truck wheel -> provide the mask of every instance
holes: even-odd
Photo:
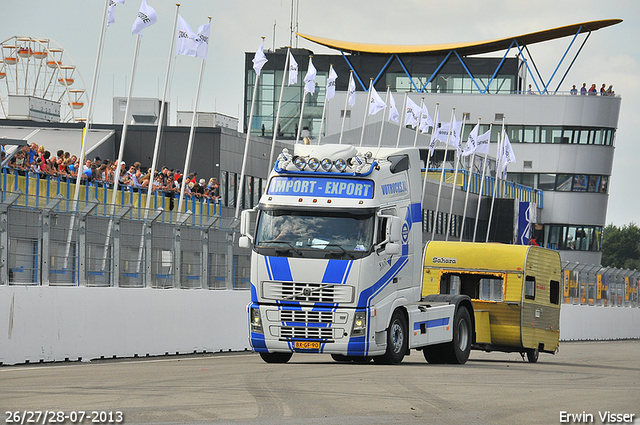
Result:
[[[443,347],[442,343],[437,345],[427,346],[423,348],[423,354],[426,361],[431,364],[440,364],[447,363],[443,352]]]
[[[260,354],[259,352],[261,359],[267,363],[287,363],[291,358],[293,354],[294,353],[265,353],[261,352]]]
[[[536,347],[536,349],[530,349],[526,351],[527,360],[531,363],[536,363],[538,360],[539,355],[539,351]]]
[[[351,360],[348,356],[341,354],[331,354],[332,359],[337,362],[350,362]]]
[[[399,364],[403,359],[407,350],[408,342],[407,324],[403,315],[398,309],[393,314],[389,327],[387,330],[387,345],[385,355],[374,357],[375,364]]]
[[[455,313],[453,327],[453,340],[449,343],[445,345],[447,363],[452,364],[465,364],[469,357],[472,341],[472,328],[470,315],[468,309],[465,307],[459,307]]]

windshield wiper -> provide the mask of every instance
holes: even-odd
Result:
[[[284,244],[288,245],[290,248],[292,250],[300,256],[302,256],[303,255],[301,251],[300,251],[296,248],[291,243],[287,241],[269,240],[267,241],[261,241],[261,243],[267,243]]]
[[[349,252],[344,249],[340,244],[332,243],[328,243],[324,246],[332,246],[337,247],[341,250],[342,250],[343,255],[346,255],[352,259],[355,259],[355,256]]]

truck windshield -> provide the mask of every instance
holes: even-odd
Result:
[[[260,216],[257,230],[255,246],[257,250],[275,250],[277,255],[304,256],[315,257],[336,256],[351,258],[362,257],[371,251],[374,228],[374,213],[369,211],[365,213],[309,211],[285,210],[263,210]]]

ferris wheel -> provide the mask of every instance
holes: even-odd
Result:
[[[15,36],[3,41],[0,45],[0,117],[9,118],[25,118],[23,110],[29,109],[33,111],[34,107],[18,107],[22,105],[30,105],[24,101],[36,102],[40,109],[38,119],[59,122],[73,122],[85,120],[83,112],[86,96],[84,83],[72,59],[59,44],[51,39]]]

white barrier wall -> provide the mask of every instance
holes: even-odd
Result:
[[[640,308],[620,307],[608,307],[562,304],[560,314],[560,339],[564,341],[579,340],[603,340],[626,339],[640,339]]]
[[[138,356],[201,352],[240,351],[250,348],[248,341],[248,324],[245,308],[250,298],[249,291],[180,290],[152,289],[22,286],[0,286],[0,363],[7,364],[72,360]]]
[[[0,286],[0,362],[5,365],[29,362],[40,362],[121,357],[227,351],[241,351],[249,349],[245,308],[250,296],[248,291],[179,290],[26,286]],[[640,308],[598,307],[565,304],[561,306],[560,329],[560,340],[594,340],[640,338]]]

